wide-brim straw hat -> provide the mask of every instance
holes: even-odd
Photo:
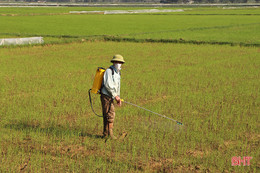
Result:
[[[115,62],[120,62],[125,63],[123,56],[122,56],[118,54],[116,55],[114,55],[111,61],[112,63]]]

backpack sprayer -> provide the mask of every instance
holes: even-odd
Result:
[[[98,67],[98,70],[97,68],[95,76],[93,86],[90,90],[89,88],[88,94],[89,92],[89,98],[92,110],[96,116],[97,115],[99,117],[104,117],[102,116],[97,114],[94,110],[92,104],[91,95],[90,91],[91,92],[95,94],[99,94],[100,92],[100,91],[102,84],[104,73],[106,69],[101,67]],[[179,125],[183,125],[182,123],[166,116],[152,111],[137,105],[126,101],[122,99],[120,100],[123,102],[129,104],[136,107],[140,108],[144,110],[152,113],[167,119],[175,122]],[[111,69],[112,71],[112,76],[113,74],[113,69]]]
[[[102,84],[104,74],[105,70],[105,68],[99,67],[98,67],[96,71],[96,72],[93,85],[91,89],[89,89],[88,94],[89,92],[89,97],[90,103],[92,110],[96,116],[97,115],[99,117],[104,117],[100,115],[99,115],[94,111],[91,98],[91,94],[90,92],[94,93],[95,94],[99,94],[100,92],[100,91]]]

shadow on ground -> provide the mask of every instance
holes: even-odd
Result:
[[[25,131],[25,133],[35,132],[38,133],[42,133],[55,136],[71,136],[88,137],[98,139],[102,138],[102,135],[94,134],[96,133],[95,131],[97,130],[89,129],[85,128],[84,130],[77,127],[64,126],[51,123],[49,124],[43,124],[30,122],[18,121],[20,122],[15,122],[7,124],[4,125],[4,128],[12,129],[14,130],[21,131]],[[94,133],[89,133],[92,132]]]

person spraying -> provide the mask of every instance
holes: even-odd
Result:
[[[177,123],[179,125],[185,126],[179,121],[177,121],[164,115],[154,112],[145,108],[132,103],[120,98],[120,84],[121,74],[120,72],[122,64],[124,64],[125,63],[124,58],[120,55],[115,55],[111,61],[114,64],[107,69],[100,67],[97,68],[93,86],[88,92],[89,94],[90,103],[93,113],[99,117],[103,117],[103,126],[104,124],[103,133],[103,138],[110,137],[113,139],[118,139],[114,136],[113,132],[115,116],[115,112],[114,101],[115,99],[119,107],[123,103],[125,103],[139,108],[167,119]],[[103,116],[99,115],[94,111],[92,103],[91,94],[92,93],[97,94],[101,94],[100,99],[101,97],[102,110]]]
[[[105,71],[103,78],[102,86],[100,91],[101,97],[100,95],[101,100],[103,116],[103,123],[104,127],[103,132],[103,136],[104,138],[109,137],[111,137],[111,139],[117,139],[113,132],[115,117],[115,113],[114,100],[116,101],[118,106],[121,106],[122,102],[120,98],[120,86],[121,72],[120,74],[121,67],[125,62],[123,56],[119,55],[114,55],[111,61],[112,65]]]

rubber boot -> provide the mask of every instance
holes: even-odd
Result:
[[[103,138],[109,137],[108,136],[108,130],[109,126],[108,128],[108,123],[106,119],[104,117],[103,122],[104,127],[103,130]]]
[[[109,124],[108,128],[109,127],[108,131],[109,129],[108,134],[111,138],[111,139],[115,140],[118,138],[114,136],[113,133],[113,123],[109,123]]]

